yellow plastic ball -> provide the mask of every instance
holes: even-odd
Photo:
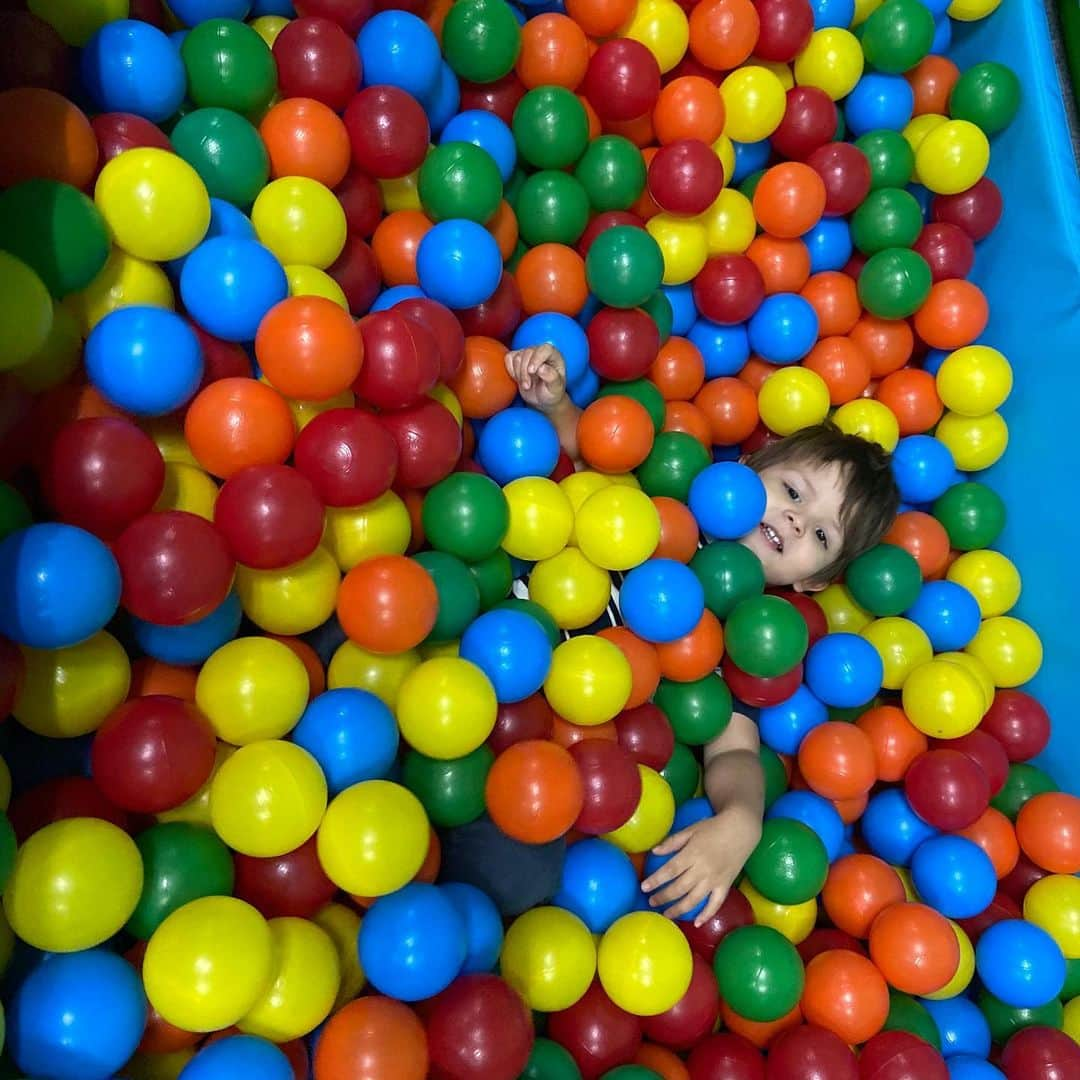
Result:
[[[719,157],[724,171],[724,183],[725,187],[730,184],[735,168],[735,154],[733,142],[729,136],[721,134],[712,145],[713,152]]]
[[[178,1080],[189,1062],[194,1058],[196,1052],[194,1048],[189,1047],[181,1050],[161,1053],[136,1053],[124,1067],[126,1080]]]
[[[1001,0],[954,0],[947,9],[948,16],[958,21],[968,22],[981,20],[994,12],[1000,6]]]
[[[544,477],[524,477],[510,482],[503,489],[509,512],[509,526],[502,543],[503,548],[510,556],[529,561],[548,559],[559,553],[567,544],[574,522],[574,514],[569,500],[558,484]]]
[[[883,0],[855,0],[855,10],[851,25],[852,27],[856,27],[864,23],[869,16],[882,5]]]
[[[1036,675],[1042,663],[1043,650],[1040,638],[1028,624],[1010,616],[998,616],[985,620],[965,651],[985,664],[998,688],[1013,688],[1026,683]]]
[[[584,556],[597,565],[608,570],[627,570],[645,561],[653,554],[660,539],[660,516],[653,501],[642,491],[615,485],[609,485],[590,496],[575,514],[575,529],[579,548]]]
[[[387,214],[402,210],[421,210],[422,206],[418,192],[418,179],[419,169],[402,177],[390,179],[382,179],[377,181],[382,198],[382,204]]]
[[[900,880],[904,890],[905,898],[908,902],[921,902],[921,899],[914,888],[911,878],[910,870],[906,867],[894,865],[890,864]]]
[[[319,859],[326,874],[338,887],[353,895],[376,897],[396,891],[410,881],[419,870],[427,853],[430,840],[430,828],[424,808],[414,794],[400,785],[384,780],[372,780],[355,784],[339,794],[330,802],[318,831],[317,847]]]
[[[837,583],[829,586],[812,597],[825,614],[829,633],[839,632],[859,633],[873,622],[874,617],[857,603],[846,586]]]
[[[12,713],[20,724],[39,735],[51,738],[70,738],[94,732],[111,712],[126,699],[130,685],[131,669],[126,652],[117,640],[105,630],[78,644],[55,650],[42,650],[21,646],[25,664],[24,680]]]
[[[355,395],[348,390],[323,401],[308,401],[296,399],[286,399],[298,433],[303,431],[309,423],[324,412],[339,408],[353,408],[355,404]]]
[[[370,653],[350,641],[345,641],[334,653],[327,670],[327,685],[329,689],[348,687],[367,690],[372,693],[393,710],[396,706],[401,687],[407,675],[417,667],[421,661],[418,653],[413,650],[391,655]]]
[[[939,423],[934,435],[952,451],[957,469],[968,472],[979,471],[989,467],[999,460],[1007,448],[1009,437],[1007,424],[1000,414],[995,412],[976,417],[963,416],[947,411]]]
[[[767,377],[759,393],[758,402],[761,419],[770,430],[782,436],[790,435],[805,428],[819,424],[827,417],[830,405],[829,389],[820,375],[806,368],[794,366],[780,369]]]
[[[916,728],[932,738],[953,739],[968,734],[977,727],[985,711],[985,699],[982,690],[974,676],[955,664],[937,659],[933,659],[912,671],[905,682],[902,691],[903,710]]]
[[[268,633],[280,635],[296,635],[308,632],[323,624],[333,614],[340,580],[340,573],[334,557],[322,545],[300,562],[279,569],[259,570],[237,565],[236,584],[245,616]]]
[[[417,647],[422,661],[439,658],[457,658],[460,654],[460,639],[440,642],[426,642]]]
[[[52,388],[64,382],[75,372],[81,358],[82,343],[79,322],[70,309],[61,303],[52,301],[52,322],[43,345],[26,361],[10,371],[23,388],[36,394]]]
[[[463,426],[464,416],[460,401],[451,389],[445,383],[439,383],[428,392],[428,396],[443,405],[454,417],[459,427]]]
[[[46,345],[53,325],[53,301],[38,275],[22,261],[4,251],[0,251],[0,370],[17,368],[31,361]]]
[[[497,703],[493,687],[481,669],[471,662],[458,658],[444,657],[423,662],[405,677],[398,696],[396,713],[402,736],[415,749],[429,757],[446,760],[462,757],[482,745],[493,729],[497,712]]]
[[[402,499],[395,493],[388,491],[371,501],[354,507],[327,507],[325,532],[323,542],[342,571],[348,571],[361,562],[376,555],[404,554],[411,539],[412,526],[408,511]]]
[[[749,881],[745,879],[737,886],[750,903],[756,924],[772,927],[797,946],[807,938],[814,928],[817,919],[818,907],[816,898],[794,905],[784,905],[769,900],[760,893]]]
[[[265,15],[252,20],[250,25],[266,43],[268,47],[272,47],[278,35],[291,22],[288,18],[276,15]]]
[[[1005,614],[1017,603],[1021,592],[1021,578],[1016,566],[1004,555],[993,550],[981,549],[962,554],[956,559],[947,572],[948,580],[963,586],[974,596],[984,619]]]
[[[213,782],[223,763],[236,752],[237,748],[227,743],[218,741],[216,748],[214,764],[210,776],[191,798],[179,806],[158,813],[155,818],[160,822],[181,821],[207,828],[212,828],[210,796]]]
[[[796,57],[794,65],[795,80],[798,85],[815,87],[825,92],[832,100],[837,101],[849,94],[862,76],[864,65],[864,55],[859,40],[845,28],[827,27],[814,32],[806,48]]]
[[[1054,874],[1041,878],[1028,888],[1023,901],[1023,918],[1045,930],[1058,944],[1066,958],[1070,960],[1080,959],[1080,878],[1071,875]]]
[[[761,66],[749,65],[737,69],[729,74],[720,85],[720,93],[724,103],[726,115],[724,133],[735,142],[755,142],[766,138],[774,132],[782,120],[786,107],[786,92],[779,78],[771,71]]]
[[[689,22],[685,11],[673,0],[640,0],[630,20],[620,31],[620,36],[635,40],[646,46],[656,59],[662,74],[676,67],[685,54],[689,43]]]
[[[690,281],[700,272],[708,257],[707,234],[706,229],[697,219],[661,212],[650,218],[646,224],[646,228],[661,250],[664,268],[662,280],[665,285],[679,285]]]
[[[586,469],[570,473],[557,483],[568,499],[575,517],[575,524],[568,539],[568,546],[577,546],[576,516],[587,499],[596,492],[612,484],[611,477],[593,470]]]
[[[559,644],[553,652],[551,665],[544,686],[545,694],[554,711],[570,722],[585,726],[597,725],[612,719],[624,708],[631,692],[632,672],[625,654],[612,641],[593,635],[580,635]]]
[[[272,966],[269,979],[261,996],[237,1025],[242,1032],[280,1043],[301,1037],[311,1032],[331,1013],[341,982],[341,967],[336,947],[328,933],[311,920],[295,917],[279,917],[268,921],[272,943]]]
[[[937,1001],[955,997],[966,990],[974,977],[975,969],[975,952],[970,939],[964,930],[954,922],[950,920],[960,951],[960,957],[956,971],[947,983],[937,991],[924,995],[927,999]]]
[[[175,510],[190,512],[212,522],[216,500],[219,490],[213,479],[196,465],[166,460],[165,469],[165,478],[162,491],[154,507],[156,511]]]
[[[615,485],[641,490],[641,486],[636,476],[632,473],[613,473],[608,475],[608,480]]]
[[[938,370],[936,377],[937,391],[947,409],[962,416],[973,417],[981,416],[997,410],[1008,398],[1013,384],[1013,372],[1008,360],[998,349],[977,344],[962,347],[949,354]]]
[[[313,917],[313,921],[327,933],[334,945],[338,955],[340,980],[332,1011],[336,1010],[357,996],[366,984],[366,977],[359,960],[357,944],[361,921],[360,916],[351,908],[333,901],[319,910]]]
[[[637,806],[629,819],[617,829],[605,835],[604,838],[628,853],[647,852],[668,835],[674,819],[675,809],[674,798],[669,784],[657,771],[638,763],[638,770],[642,783],[642,793]]]
[[[740,254],[746,251],[756,234],[756,222],[750,200],[737,189],[724,187],[713,203],[698,219],[705,225],[707,250],[710,257],[726,254]]]
[[[887,617],[878,619],[860,631],[861,636],[875,648],[882,660],[884,669],[883,688],[893,690],[900,690],[912,671],[933,658],[933,650],[930,640],[921,627],[906,618]]]
[[[290,297],[303,296],[313,296],[328,299],[339,305],[344,311],[349,311],[348,302],[344,292],[339,284],[323,270],[313,266],[298,264],[291,264],[284,267],[288,283]]]
[[[922,140],[916,152],[916,168],[921,182],[933,192],[946,195],[957,194],[970,188],[983,176],[989,163],[990,150],[988,138],[981,128],[968,120],[949,120],[931,129]]]
[[[97,818],[78,817],[58,821],[38,829],[19,846],[10,879],[3,897],[4,910],[13,933],[31,946],[49,952],[73,952],[97,946],[117,933],[132,915],[143,887],[143,867],[141,855],[132,838],[117,826]]]
[[[96,31],[108,23],[129,18],[129,0],[28,0],[27,7],[30,12],[52,26],[69,46],[84,47]]]
[[[838,408],[833,416],[833,421],[842,431],[859,436],[869,441],[879,443],[889,454],[895,449],[899,439],[899,426],[896,416],[889,407],[876,400],[860,398],[846,403]]]
[[[274,180],[264,188],[257,197],[251,211],[251,219],[260,242],[270,249],[283,265],[302,264],[324,269],[332,264],[341,253],[346,237],[346,220],[342,206],[326,186],[311,178],[291,176]]]
[[[688,941],[676,924],[658,912],[634,911],[616,920],[602,936],[597,957],[598,976],[606,994],[617,1006],[636,1016],[655,1016],[670,1009],[686,992],[690,984],[693,968],[693,955]]]
[[[254,907],[238,899],[225,896],[211,896],[190,901],[167,917],[149,939],[143,965],[143,980],[149,1002],[167,1022],[190,1032],[208,1032],[231,1026],[248,1013],[268,987],[273,965],[273,940],[266,920]]]
[[[84,290],[65,299],[65,304],[78,320],[84,336],[106,315],[120,308],[132,306],[148,306],[171,310],[175,309],[175,300],[172,286],[164,271],[154,263],[135,257],[115,246],[101,271]]]
[[[956,651],[950,651],[937,654],[936,660],[952,663],[960,667],[971,676],[972,676],[982,692],[984,713],[988,710],[993,702],[996,690],[990,671],[982,661],[967,653]]]
[[[210,201],[205,185],[194,168],[177,155],[161,149],[141,147],[125,151],[105,164],[96,182],[94,199],[106,222],[117,246],[138,258],[160,262],[178,258],[192,251],[204,237],[210,222]]]
[[[167,416],[155,418],[143,418],[140,422],[140,426],[152,440],[166,463],[174,463],[199,466],[186,441],[182,424],[174,417]]]
[[[565,909],[551,906],[534,908],[517,917],[507,930],[500,956],[500,974],[522,997],[530,1009],[545,1012],[554,1012],[568,1008],[581,998],[591,983],[596,971],[596,949],[593,938],[583,920]]]
[[[322,770],[312,755],[295,744],[280,740],[264,740],[243,746],[220,766],[211,787],[211,820],[215,832],[232,849],[246,855],[263,858],[282,855],[295,850],[314,834],[326,808],[327,786]]]
[[[238,746],[264,739],[279,739],[295,726],[307,705],[310,686],[306,669],[297,655],[285,645],[270,638],[244,637],[228,642],[213,653],[203,665],[196,683],[196,703],[212,724],[219,738]]]
[[[535,564],[529,579],[529,598],[541,605],[551,616],[561,629],[578,629],[591,625],[603,613],[611,599],[611,580],[608,573],[591,562],[575,547],[567,547],[556,555]]]
[[[752,56],[747,63],[754,66],[761,66],[776,76],[786,93],[795,86],[794,74],[790,65],[780,61],[772,61],[764,60],[756,56]]]
[[[1075,1042],[1080,1044],[1080,995],[1069,1000],[1064,1007],[1061,1029]]]
[[[947,121],[948,118],[941,114],[931,113],[926,113],[915,117],[903,128],[902,134],[915,154],[929,133]],[[913,172],[913,180],[919,180],[917,164]]]

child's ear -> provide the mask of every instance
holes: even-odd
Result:
[[[804,580],[793,584],[792,587],[797,593],[814,594],[822,591],[827,587],[827,583],[810,580]]]

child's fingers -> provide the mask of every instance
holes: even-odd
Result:
[[[551,363],[545,363],[537,369],[537,374],[540,380],[547,385],[551,385],[556,383],[560,380],[560,375],[557,369]]]
[[[705,906],[695,918],[693,923],[697,927],[702,927],[714,917],[722,905],[728,894],[730,886],[713,888]]]
[[[683,847],[693,834],[691,829],[686,829],[669,836],[659,844],[652,849],[653,853],[659,855],[666,855],[679,850]]]
[[[688,892],[681,901],[673,905],[664,912],[665,916],[671,919],[676,919],[692,910],[708,896],[709,892],[706,883],[699,883]]]
[[[650,906],[656,908],[672,903],[685,896],[695,888],[697,883],[693,878],[692,872],[686,871],[681,874],[664,888],[652,894],[649,899]]]

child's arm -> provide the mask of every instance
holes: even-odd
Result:
[[[757,727],[751,719],[736,711],[724,732],[706,746],[704,788],[716,815],[669,837],[653,850],[658,854],[678,853],[641,884],[646,893],[656,890],[649,903],[656,907],[679,899],[664,914],[675,919],[708,898],[707,903],[694,921],[699,927],[711,918],[721,906],[731,886],[760,839],[764,809],[764,777],[758,754],[759,740]]]
[[[544,413],[555,427],[561,447],[574,462],[578,462],[577,427],[580,411],[566,392],[566,375],[565,362],[559,351],[548,343],[506,353],[505,359],[507,370],[518,386],[520,395],[526,404]]]

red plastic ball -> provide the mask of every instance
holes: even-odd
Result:
[[[791,696],[802,682],[803,667],[801,663],[789,672],[773,678],[759,678],[751,676],[737,667],[726,655],[722,662],[722,673],[724,678],[736,699],[756,707],[765,707],[778,704]]]
[[[416,404],[435,384],[439,377],[439,356],[433,334],[424,326],[407,318],[403,312],[392,309],[369,314],[358,323],[364,346],[364,364],[353,385],[354,391],[361,400],[380,409],[401,409]]]
[[[641,798],[642,780],[636,762],[631,752],[617,742],[595,738],[586,738],[568,747],[580,775],[583,789],[583,806],[573,826],[580,832],[591,835],[601,835],[619,828],[632,816]]]
[[[465,338],[460,322],[451,310],[440,303],[429,298],[410,298],[398,302],[393,309],[400,312],[408,320],[421,326],[430,332],[437,346],[439,363],[439,381],[448,382],[459,370],[464,360]]]
[[[1008,1080],[1067,1080],[1080,1075],[1080,1046],[1065,1032],[1045,1026],[1032,1026],[1019,1031],[1010,1038],[1002,1053],[1001,1063]]]
[[[774,150],[788,159],[804,161],[815,151],[827,144],[835,135],[837,128],[837,109],[831,98],[822,90],[809,86],[797,86],[787,90],[785,111],[780,124],[770,137]]]
[[[516,70],[491,83],[479,83],[461,82],[461,111],[464,112],[468,109],[479,109],[485,112],[494,113],[499,119],[508,124],[514,119],[514,111],[517,107],[517,103],[525,96],[525,85],[517,76]]]
[[[671,1008],[660,1014],[643,1018],[642,1029],[646,1038],[676,1050],[688,1050],[712,1032],[720,1013],[720,1005],[717,981],[711,964],[699,955],[694,955],[691,982],[686,992]]]
[[[520,290],[513,275],[504,271],[496,290],[490,298],[475,307],[458,311],[457,316],[466,336],[486,337],[508,343],[522,318],[522,304]]]
[[[633,120],[650,111],[658,98],[661,87],[660,70],[656,59],[646,46],[635,40],[627,38],[616,38],[601,44],[591,58],[580,90],[603,122],[617,122]]]
[[[337,890],[323,870],[317,854],[316,839],[312,837],[298,848],[281,856],[262,858],[234,853],[235,876],[234,895],[255,907],[266,918],[289,917],[310,918],[334,898]]]
[[[377,419],[392,437],[398,448],[397,486],[404,488],[428,489],[453,471],[462,451],[462,431],[453,415],[440,403],[431,399],[426,399],[412,407],[380,415]]]
[[[294,453],[295,468],[310,480],[324,505],[336,507],[353,506],[368,502],[389,490],[397,474],[398,452],[395,440],[374,416],[357,409],[333,409],[316,416],[298,436]]]
[[[209,334],[195,323],[188,322],[198,339],[203,357],[203,375],[199,387],[200,391],[209,384],[227,378],[250,378],[252,371],[251,360],[241,345],[220,339]]]
[[[376,181],[360,169],[353,166],[334,190],[335,195],[345,212],[348,231],[350,235],[370,239],[383,215],[382,195]]]
[[[550,1014],[548,1021],[548,1037],[560,1044],[571,1054],[581,1073],[583,1080],[598,1080],[604,1074],[617,1067],[631,1062],[642,1042],[641,1021],[612,1002],[598,981],[594,981],[582,997],[567,1009]]]
[[[996,227],[1003,210],[1003,200],[999,189],[994,181],[985,176],[964,192],[953,195],[936,195],[931,204],[931,216],[934,221],[950,223],[959,227],[974,241],[982,240]]]
[[[925,225],[912,248],[924,258],[930,267],[934,282],[952,278],[965,278],[971,272],[975,255],[974,242],[968,234],[957,225],[946,222],[933,222]]]
[[[859,940],[847,932],[829,927],[820,927],[813,930],[807,938],[796,947],[805,966],[820,953],[841,949],[846,949],[866,957],[867,951]]]
[[[704,212],[716,199],[724,183],[724,169],[719,158],[709,145],[699,139],[685,138],[670,142],[660,148],[653,157],[648,168],[648,190],[655,202],[663,209],[672,213],[694,215]]]
[[[807,625],[809,637],[808,649],[828,633],[828,626],[826,617],[822,608],[807,594],[786,589],[768,588],[767,592],[785,599],[799,611]]]
[[[522,700],[511,703],[500,703],[492,732],[488,739],[488,745],[497,756],[508,747],[518,742],[537,739],[550,739],[553,731],[552,711],[543,695],[538,692]]]
[[[756,0],[755,6],[760,20],[759,34],[754,50],[756,56],[765,60],[787,63],[806,47],[814,28],[813,10],[808,0]]]
[[[8,809],[8,817],[20,844],[36,831],[53,822],[78,817],[91,817],[107,821],[125,831],[131,831],[131,822],[127,812],[108,800],[94,781],[83,776],[68,776],[43,782],[15,796]]]
[[[290,21],[276,37],[272,49],[278,72],[278,89],[283,98],[304,97],[319,101],[339,113],[346,107],[360,86],[361,68],[359,54],[355,43],[338,23],[322,17],[305,17]]]
[[[1051,729],[1049,716],[1041,704],[1030,695],[1020,690],[1008,689],[998,689],[992,704],[980,723],[980,729],[992,735],[1004,748],[1010,762],[1025,762],[1041,753],[1048,743]]]
[[[823,1028],[812,1025],[800,1025],[781,1032],[769,1046],[765,1072],[766,1080],[860,1080],[859,1067],[854,1054],[848,1045],[837,1035]]]
[[[700,927],[690,920],[679,920],[676,924],[686,938],[695,954],[711,964],[717,948],[726,935],[739,927],[752,925],[754,921],[753,909],[745,895],[739,889],[731,889],[717,912]]]
[[[430,129],[424,108],[405,91],[393,86],[380,85],[366,88],[352,98],[342,117],[350,138],[354,163],[372,176],[381,179],[401,177],[419,167],[426,155],[430,139]]]
[[[758,1049],[748,1039],[733,1033],[722,1033],[711,1036],[696,1046],[690,1054],[686,1064],[691,1080],[766,1080],[765,1063]]]
[[[733,325],[747,321],[765,298],[765,284],[759,269],[746,255],[729,254],[708,259],[693,283],[693,296],[698,309],[705,318],[721,325]]]
[[[958,750],[948,749],[934,749],[922,754],[912,762],[904,779],[905,793],[912,807],[921,818],[937,828],[948,831],[964,828],[971,824],[985,811],[990,799],[990,784],[986,773],[972,758]]]
[[[904,1030],[882,1031],[871,1038],[862,1048],[859,1059],[859,1080],[949,1080],[949,1072],[944,1060],[938,1052],[922,1039]]]
[[[591,220],[579,239],[577,243],[577,251],[582,257],[586,257],[592,244],[601,233],[612,227],[624,225],[640,228],[644,228],[644,223],[638,215],[629,211],[619,210],[613,210],[599,213]]]
[[[115,112],[99,114],[92,119],[91,125],[99,147],[98,165],[99,169],[121,153],[133,148],[155,148],[172,152],[171,142],[164,132],[149,120],[130,113]]]
[[[6,717],[11,713],[24,681],[25,673],[25,658],[18,646],[5,637],[0,637],[0,715]]]
[[[830,217],[849,214],[863,201],[869,192],[871,183],[871,170],[865,155],[853,144],[841,142],[830,142],[815,149],[806,159],[806,163],[818,174],[825,186],[826,196],[824,215]]]
[[[658,771],[666,766],[674,750],[674,734],[670,723],[659,707],[650,702],[622,712],[615,719],[618,743],[628,750],[636,762]]]
[[[343,291],[350,313],[355,316],[363,315],[368,311],[381,290],[382,284],[381,272],[375,255],[370,245],[358,235],[349,235],[337,260],[326,271]]]
[[[349,35],[354,37],[373,12],[373,0],[296,0],[294,6],[298,15],[304,17],[321,17],[336,23]]]
[[[1019,903],[1003,890],[999,888],[991,902],[984,911],[971,918],[957,920],[957,922],[975,945],[982,933],[991,926],[1001,921],[1022,918],[1022,911]],[[1019,857],[1023,862],[1023,855]]]
[[[936,741],[934,747],[955,750],[965,754],[984,770],[988,779],[991,799],[1003,788],[1008,775],[1009,761],[1008,756],[1001,744],[988,731],[977,729],[957,739]]]
[[[601,378],[617,381],[628,381],[642,377],[649,369],[656,357],[660,347],[660,335],[656,322],[646,313],[638,308],[628,309],[602,308],[590,321],[586,331],[589,344],[589,363]]]

